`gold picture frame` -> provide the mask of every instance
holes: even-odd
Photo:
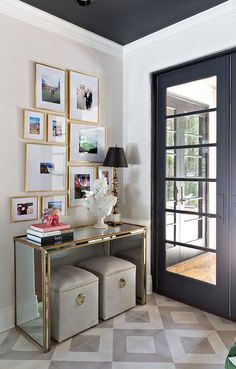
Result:
[[[35,91],[34,104],[36,109],[45,110],[45,111],[54,112],[65,114],[67,113],[67,91],[68,93],[67,70],[50,65],[37,62],[34,63],[35,75],[35,84],[34,93]],[[51,74],[53,74],[53,71],[57,71],[63,77],[61,82],[60,77],[51,75],[51,77],[47,75],[47,77],[52,85],[45,84],[45,94],[49,100],[43,100],[43,92],[42,88],[43,84],[43,80],[47,82],[42,73],[40,67],[43,71],[43,67],[48,73],[51,69]],[[58,89],[59,91],[59,97],[58,94]]]
[[[78,175],[89,174],[93,174],[93,178],[92,184],[90,181],[90,185],[88,191],[91,190],[93,183],[97,178],[97,166],[95,165],[85,165],[81,164],[79,165],[70,165],[68,168],[68,208],[72,208],[84,206],[83,202],[85,201],[81,199],[85,198],[84,197],[80,197],[80,193],[76,196],[72,196],[75,192],[75,186],[72,187],[72,176]],[[85,185],[84,188],[86,187]]]
[[[56,112],[51,112],[47,114],[46,125],[46,137],[47,143],[55,145],[67,145],[68,143],[68,122],[67,117],[65,114],[61,114]],[[57,117],[61,117],[65,119],[64,123],[65,127],[64,135],[65,137],[64,143],[58,140],[53,141],[50,137],[50,126],[49,128],[50,122],[50,117],[54,117],[53,116]]]
[[[47,133],[46,130],[46,113],[43,111],[32,109],[23,109],[23,137],[25,140],[39,142],[45,142]],[[30,117],[30,113],[33,113],[31,114],[32,116],[34,115],[36,119],[40,119],[40,115],[43,120],[43,124],[42,122],[43,128],[43,133],[41,136],[41,138],[37,138],[36,133],[30,132],[30,128],[26,126],[31,122],[27,121]],[[38,125],[37,121],[33,122],[31,124]],[[36,127],[35,130],[37,130]]]
[[[68,151],[68,147],[64,145],[53,145],[46,143],[27,143],[25,146],[25,192],[32,193],[38,192],[59,193],[64,193],[67,189],[67,169]],[[64,187],[60,189],[56,189],[42,188],[44,187],[38,188],[34,188],[34,185],[31,183],[37,183],[36,174],[37,176],[39,170],[40,174],[53,174],[52,171],[50,172],[50,165],[45,168],[49,170],[44,170],[45,164],[50,164],[50,161],[35,162],[35,158],[34,157],[29,168],[29,163],[32,159],[29,154],[30,154],[30,148],[32,150],[32,145],[36,151],[36,147],[42,150],[46,150],[46,148],[54,148],[54,154],[57,158],[59,151],[64,149],[62,166],[64,167],[63,180]],[[33,169],[33,182],[29,177],[29,169]],[[29,180],[32,181],[29,186]],[[41,164],[38,166],[37,164]],[[51,177],[50,180],[51,183]],[[38,153],[39,155],[39,150]]]
[[[69,163],[74,164],[82,162],[85,163],[93,163],[100,164],[104,161],[107,149],[107,128],[103,126],[91,125],[73,121],[69,121],[68,128],[69,126],[69,133],[68,137],[69,147]],[[91,137],[97,130],[98,134],[96,138],[100,139],[96,143],[97,152],[90,152],[81,150],[80,152],[80,133],[82,129],[85,131],[87,130],[90,137],[92,139]],[[78,151],[77,145],[79,146],[79,150]]]
[[[64,198],[64,204],[65,212],[63,213],[61,213],[61,217],[66,217],[67,215],[68,198],[68,195],[66,194],[52,194],[54,195],[50,195],[42,196],[41,203],[41,208],[42,210],[46,208],[51,208],[48,206],[46,206],[46,199],[55,198]]]
[[[40,207],[40,197],[36,195],[37,196],[32,196],[28,195],[30,196],[25,196],[11,197],[10,200],[10,222],[13,223],[27,221],[38,220],[40,217],[41,208]],[[14,211],[15,209],[14,208],[15,204],[16,206],[20,204],[17,202],[14,204],[16,200],[20,200],[19,201],[22,199],[26,199],[30,200],[31,199],[36,199],[37,211],[33,213],[37,215],[35,216],[30,217],[30,214],[18,214],[16,215]],[[23,205],[27,205],[29,204],[25,204]],[[19,219],[16,218],[20,217],[19,218]]]
[[[89,124],[98,125],[100,116],[100,81],[97,76],[91,75],[77,71],[73,70],[68,70],[68,102],[69,120],[72,121],[83,122],[81,123]],[[76,77],[80,76],[81,81],[76,81],[81,84],[76,88],[74,84],[74,86],[77,90],[77,97],[72,93],[73,83],[72,79],[73,77],[73,73]],[[86,97],[87,94],[86,90],[92,94],[91,103],[95,106],[91,109],[92,104],[89,108],[86,102],[90,99]],[[81,101],[79,99],[79,90],[84,87],[84,97],[85,102],[83,102],[83,97]],[[97,86],[96,86],[92,80],[96,80]],[[80,104],[84,107],[79,108]],[[92,98],[94,94],[95,98]]]

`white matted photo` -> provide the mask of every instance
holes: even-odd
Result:
[[[39,197],[13,197],[15,198],[11,198],[11,222],[29,221],[38,219],[40,210],[39,207]]]
[[[62,216],[66,216],[67,214],[67,195],[54,195],[52,196],[44,196],[42,199],[42,209],[59,209],[60,211],[60,215]]]
[[[41,109],[51,110],[65,113],[66,109],[66,71],[62,69],[56,68],[39,63],[35,63],[35,107]]]
[[[26,157],[25,180],[25,192],[38,191],[66,191],[66,175],[67,153],[65,146],[46,145],[36,144],[26,144]]]
[[[65,116],[52,114],[48,114],[48,118],[47,123],[48,124],[47,129],[47,140],[49,143],[62,144],[66,144],[67,123],[67,121]]]
[[[87,125],[83,125],[76,123],[70,122],[70,161],[73,162],[84,161],[95,162],[99,163],[103,162],[105,158],[106,148],[106,128],[102,127],[93,126]]]
[[[84,122],[98,123],[99,119],[99,82],[98,78],[73,71],[69,71],[69,101],[70,119],[74,120],[78,120]]]
[[[113,168],[111,167],[99,166],[98,169],[98,178],[101,179],[105,179],[107,183],[107,189],[110,191],[112,191],[113,185]]]
[[[36,140],[41,142],[45,140],[46,136],[45,121],[45,113],[37,111],[30,110],[24,109],[23,114],[24,133],[23,135],[24,139],[32,140]]]
[[[96,167],[94,166],[72,166],[74,167],[69,167],[69,207],[72,207],[81,206],[85,204],[86,193],[92,190],[92,187],[94,182],[96,178]]]

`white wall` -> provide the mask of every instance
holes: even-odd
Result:
[[[0,117],[1,125],[0,162],[0,331],[8,328],[13,325],[13,236],[24,234],[30,223],[25,222],[10,224],[9,197],[25,195],[24,190],[24,143],[22,139],[22,108],[33,108],[34,92],[34,61],[45,63],[63,68],[76,70],[100,77],[101,108],[100,123],[108,128],[108,145],[121,144],[123,136],[122,129],[122,78],[123,70],[121,58],[109,55],[87,47],[68,39],[28,24],[6,15],[0,14],[0,43],[1,47],[0,56]],[[70,222],[72,226],[92,223],[85,208],[77,208],[69,210],[69,215],[66,221]]]
[[[151,73],[191,60],[236,46],[236,1],[232,0],[156,33],[135,42],[124,47],[123,99],[124,103],[123,124],[123,139],[128,155],[129,167],[124,173],[123,183],[125,207],[123,211],[127,219],[135,220],[150,227],[151,213],[151,98]],[[148,240],[148,273],[150,273],[150,240]]]

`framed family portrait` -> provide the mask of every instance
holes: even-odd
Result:
[[[25,192],[44,191],[66,191],[66,176],[67,154],[67,150],[65,146],[60,146],[41,144],[26,144],[26,157],[25,180]]]
[[[49,143],[66,145],[67,133],[67,120],[65,116],[52,114],[48,114],[47,123],[47,140]]]
[[[84,122],[98,123],[99,119],[99,79],[95,77],[73,71],[69,71],[69,104],[70,120],[78,120]]]
[[[56,195],[54,196],[46,196],[42,197],[42,209],[46,209],[44,208],[51,209],[59,209],[60,211],[60,215],[63,216],[67,216],[67,195]]]
[[[45,113],[37,111],[24,109],[23,114],[23,126],[24,124],[23,137],[24,139],[40,141],[39,142],[45,141],[46,137],[45,120]]]
[[[40,214],[40,206],[39,197],[13,197],[15,198],[11,198],[11,206],[10,210],[11,216],[11,222],[31,221],[34,220],[38,219]]]
[[[56,68],[39,63],[35,63],[35,107],[41,109],[51,110],[66,113],[66,71],[62,69]]]
[[[92,190],[92,187],[94,182],[96,178],[96,167],[94,166],[72,166],[70,167],[69,168],[69,207],[83,206],[85,201],[86,195],[86,193]]]
[[[95,162],[99,163],[104,161],[105,157],[106,149],[106,128],[102,127],[86,125],[82,125],[77,123],[71,122],[70,125],[70,161],[75,162],[82,161]]]
[[[107,185],[107,189],[110,191],[112,191],[113,185],[113,168],[111,167],[99,166],[98,169],[98,178],[101,179],[106,179]]]

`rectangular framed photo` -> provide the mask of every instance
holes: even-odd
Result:
[[[67,120],[65,116],[53,114],[48,114],[47,121],[47,140],[49,143],[66,145],[67,141]]]
[[[52,196],[46,196],[42,197],[42,210],[46,209],[44,208],[51,209],[58,209],[60,210],[60,214],[62,217],[67,216],[67,195],[54,195]]]
[[[47,191],[54,192],[66,191],[67,165],[67,148],[64,146],[60,146],[41,144],[26,144],[26,157],[25,180],[25,192]]]
[[[38,63],[35,63],[35,106],[36,108],[66,113],[66,71],[62,69],[57,68]]]
[[[29,140],[35,140],[41,142],[45,141],[46,137],[45,120],[45,113],[37,111],[32,110],[24,109],[23,114],[23,123],[24,127],[23,132],[23,138]]]
[[[40,206],[39,197],[34,196],[36,197],[15,197],[11,198],[11,222],[15,222],[28,221],[36,220],[39,218],[40,212]]]
[[[99,166],[98,169],[98,178],[101,179],[106,179],[107,185],[107,189],[110,191],[112,191],[113,187],[113,168],[111,167]]]
[[[69,105],[70,119],[85,122],[89,122],[97,124],[99,120],[99,79],[93,76],[88,75],[73,71],[69,71]]]
[[[105,157],[106,149],[106,128],[102,127],[77,124],[79,123],[70,122],[70,137],[69,141],[70,145],[70,161],[73,162],[83,161],[94,162],[100,163],[104,161]]]
[[[69,169],[69,207],[72,207],[83,206],[85,201],[87,191],[91,191],[92,189],[93,184],[96,178],[96,167],[94,166],[70,166]]]

